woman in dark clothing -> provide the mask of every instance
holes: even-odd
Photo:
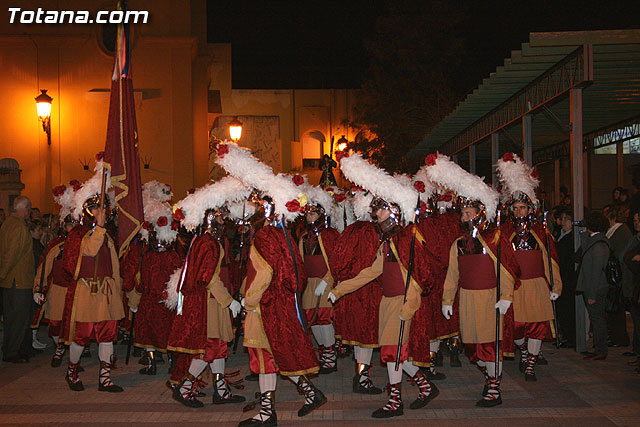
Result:
[[[585,217],[585,224],[587,231],[581,235],[581,259],[577,282],[576,290],[582,293],[592,326],[595,353],[586,354],[585,360],[605,360],[608,354],[606,313],[605,308],[607,292],[609,287],[605,273],[605,269],[609,256],[609,249],[605,233],[608,228],[608,221],[600,212],[592,211]]]
[[[636,234],[630,239],[624,255],[624,264],[629,268],[633,275],[632,279],[625,289],[623,286],[623,294],[629,306],[634,325],[633,336],[633,343],[632,352],[624,353],[625,356],[635,356],[634,360],[628,361],[629,365],[636,366],[640,366],[640,303],[639,299],[640,293],[640,214],[636,213],[633,219],[634,227]]]
[[[632,275],[630,270],[624,264],[624,253],[632,234],[628,227],[620,221],[621,205],[609,205],[604,208],[603,212],[609,223],[609,228],[606,234],[610,247],[615,253],[621,264],[623,273],[622,288],[629,287],[628,283],[632,280]],[[609,345],[613,347],[625,347],[629,345],[629,338],[626,326],[626,311],[621,303],[618,311],[607,314],[607,323],[609,335]]]

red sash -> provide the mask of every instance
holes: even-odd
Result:
[[[404,295],[405,289],[405,283],[400,266],[399,262],[384,262],[383,268],[382,281],[381,279],[383,295],[389,298]]]
[[[327,269],[326,263],[322,255],[305,255],[304,260],[304,267],[308,278],[321,278],[325,276],[328,270]]]
[[[462,255],[458,257],[459,273],[459,286],[464,289],[471,290],[482,290],[491,289],[496,287],[496,278],[494,262],[488,254],[475,254],[473,255]]]
[[[111,253],[105,242],[104,242],[99,251],[98,272],[97,277],[112,277]],[[78,279],[83,278],[93,278],[94,274],[94,257],[88,256],[82,256],[82,259]]]
[[[545,277],[545,271],[543,259],[543,255],[541,250],[516,250],[515,255],[516,259],[520,267],[521,271],[520,279],[523,280]]]

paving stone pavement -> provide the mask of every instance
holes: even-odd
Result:
[[[348,425],[393,424],[405,426],[424,425],[425,421],[444,426],[558,425],[563,426],[640,426],[640,376],[626,365],[628,358],[620,356],[625,349],[610,349],[610,357],[604,361],[583,361],[581,356],[570,350],[558,350],[546,343],[543,348],[550,365],[537,367],[538,382],[526,383],[515,361],[507,361],[502,386],[504,404],[494,408],[475,408],[475,401],[479,398],[483,384],[480,373],[463,358],[463,366],[459,369],[446,366],[439,369],[447,375],[447,380],[436,382],[442,394],[422,410],[409,410],[408,405],[417,395],[417,389],[407,382],[403,382],[404,415],[390,420],[373,420],[370,413],[385,403],[387,395],[369,396],[350,393],[354,364],[350,359],[340,359],[338,372],[313,379],[314,383],[327,395],[328,403],[305,418],[297,418],[297,410],[304,402],[292,383],[282,378],[278,380],[276,403],[279,425]],[[0,425],[135,425],[139,424],[174,425],[189,423],[213,423],[224,426],[232,426],[256,412],[242,413],[242,404],[215,406],[210,404],[211,382],[209,377],[204,409],[189,409],[172,400],[170,392],[165,386],[167,365],[159,365],[158,375],[153,377],[138,375],[137,358],[132,358],[128,366],[124,365],[126,346],[115,345],[120,367],[112,373],[114,381],[126,389],[122,394],[97,392],[98,372],[97,345],[91,345],[93,357],[82,361],[85,372],[80,374],[86,389],[83,393],[70,391],[64,380],[67,354],[61,367],[52,369],[49,364],[53,349],[51,343],[42,355],[34,357],[27,365],[1,364],[0,369]],[[240,350],[236,355],[230,355],[226,371],[240,370],[242,376],[248,374],[248,355]],[[386,370],[376,361],[371,375],[375,384],[382,387],[387,383]],[[258,382],[244,382],[245,390],[235,391],[251,400],[258,389]],[[45,328],[40,328],[40,340],[45,341]],[[376,351],[374,361],[380,357]]]

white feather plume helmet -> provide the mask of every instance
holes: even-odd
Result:
[[[335,206],[334,199],[331,194],[320,187],[306,183],[301,186],[301,190],[307,195],[307,202],[310,204],[319,206],[323,208],[327,216],[332,216],[333,211]]]
[[[177,238],[178,228],[173,224],[171,207],[168,202],[172,195],[169,186],[156,181],[152,181],[142,185],[142,192],[144,216],[145,223],[141,229],[140,233],[143,240],[148,241],[150,226],[156,232],[156,236],[159,241],[167,244],[172,242]]]
[[[538,201],[535,190],[539,184],[538,174],[535,170],[514,153],[507,153],[499,160],[496,165],[498,176],[502,189],[501,194],[504,202],[512,202],[520,199],[522,195],[527,196],[533,205],[537,207]]]
[[[370,205],[373,199],[373,195],[371,193],[363,191],[357,191],[352,199],[352,203],[354,215],[356,220],[361,221],[371,221],[371,210]]]
[[[412,178],[412,183],[414,187],[421,195],[421,199],[426,199],[432,196],[436,191],[437,185],[431,181],[427,175],[426,170],[427,166],[425,165],[420,168]]]
[[[356,221],[353,210],[352,197],[349,193],[338,187],[329,186],[324,188],[324,191],[332,198],[331,210],[329,214],[331,218],[331,226],[341,232],[342,232],[347,224],[347,226]]]
[[[374,195],[383,198],[386,202],[395,203],[400,207],[405,220],[408,222],[412,220],[419,196],[418,192],[413,186],[408,178],[403,178],[397,179],[390,175],[384,170],[379,168],[363,159],[361,155],[356,153],[341,158],[340,166],[346,178],[354,184],[363,188]]]
[[[249,188],[244,185],[240,180],[232,176],[226,176],[220,180],[206,185],[200,188],[180,201],[176,203],[175,208],[180,211],[184,217],[181,221],[186,228],[191,230],[198,226],[202,223],[205,211],[212,209],[217,210],[227,203],[238,202],[248,197],[250,193]]]
[[[486,210],[487,220],[492,221],[496,214],[499,197],[497,191],[485,183],[481,177],[468,172],[451,160],[448,156],[440,154],[429,154],[425,160],[427,166],[425,170],[427,176],[429,180],[437,185],[450,189],[459,196],[478,201],[484,205]]]
[[[273,200],[275,213],[279,220],[283,215],[286,221],[295,220],[301,213],[300,209],[306,202],[307,198],[299,186],[304,183],[304,178],[299,175],[293,177],[283,174],[275,175],[271,167],[260,161],[251,154],[249,150],[240,147],[232,143],[225,142],[218,145],[218,154],[215,161],[231,175],[242,181],[247,187],[256,189],[268,195]]]
[[[98,155],[94,169],[95,173],[90,179],[81,184],[81,186],[78,190],[74,192],[71,202],[71,206],[70,213],[74,219],[79,220],[82,214],[84,202],[91,197],[95,195],[100,195],[102,182],[103,170],[103,161]],[[112,208],[115,206],[115,195],[112,188],[109,169],[106,169],[105,186],[108,197]]]
[[[60,206],[59,217],[59,221],[63,224],[66,217],[71,214],[71,210],[72,208],[74,195],[76,191],[81,188],[81,184],[76,180],[71,180],[67,186],[63,185],[58,186],[53,189],[53,197],[55,202]]]

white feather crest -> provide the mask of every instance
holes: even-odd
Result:
[[[178,287],[183,266],[176,269],[171,275],[166,285],[167,298],[164,302],[165,306],[170,310],[174,310],[177,308],[178,298]]]
[[[75,192],[72,185],[68,185],[63,193],[59,196],[53,196],[56,203],[60,205],[59,220],[62,223],[67,216],[67,215],[71,214],[73,199]]]
[[[229,174],[239,179],[248,187],[257,189],[269,195],[273,199],[275,214],[280,218],[283,214],[286,221],[291,221],[296,219],[300,215],[300,211],[290,212],[285,205],[292,200],[297,200],[301,189],[293,183],[290,176],[283,174],[275,175],[271,167],[260,161],[252,155],[250,151],[231,143],[226,142],[220,145],[219,150],[226,145],[228,152],[217,156],[216,163],[223,167]]]
[[[454,162],[446,155],[438,154],[434,165],[427,166],[426,173],[429,180],[435,183],[451,190],[458,195],[481,202],[485,207],[488,221],[492,221],[496,214],[499,196],[495,189],[486,184],[481,177],[475,175],[468,172]]]
[[[146,202],[146,200],[153,199],[162,202],[167,202],[172,198],[173,194],[169,185],[161,183],[155,180],[152,180],[142,185],[143,206]]]
[[[321,206],[325,211],[328,216],[332,216],[332,213],[335,205],[333,197],[329,193],[318,186],[314,186],[306,183],[301,186],[302,193],[303,192],[306,194],[308,199],[308,203]]]
[[[144,220],[150,223],[155,230],[157,239],[163,243],[172,243],[177,237],[178,231],[172,229],[172,213],[171,208],[167,201],[171,198],[172,194],[169,186],[157,181],[151,181],[146,183],[142,187],[143,206],[144,214]],[[149,235],[148,231],[143,228],[139,231],[143,240],[148,241]],[[159,226],[158,221],[160,217],[165,217],[167,221],[165,225]]]
[[[511,199],[519,193],[526,194],[534,205],[538,205],[538,200],[535,193],[535,190],[539,184],[539,180],[532,175],[533,169],[517,155],[513,152],[513,161],[507,160],[506,162],[503,158],[499,159],[496,165],[499,179],[502,186],[502,194],[505,201]]]
[[[200,225],[203,219],[205,211],[209,209],[218,209],[227,203],[243,200],[249,196],[250,190],[238,179],[232,176],[226,176],[220,180],[206,185],[200,188],[177,203],[177,207],[181,209],[185,217],[181,222],[186,228],[191,230]]]
[[[352,197],[352,203],[355,220],[360,221],[371,221],[371,216],[370,214],[371,210],[370,205],[373,198],[373,194],[366,192],[359,191]]]
[[[229,209],[229,218],[232,220],[240,220],[247,219],[251,217],[255,214],[256,209],[255,204],[249,202],[245,200],[241,200],[243,201],[238,201],[227,204],[227,208]]]
[[[103,161],[97,161],[94,169],[95,173],[91,178],[83,183],[80,189],[73,194],[73,198],[71,204],[71,214],[75,219],[79,219],[81,215],[84,202],[91,197],[95,195],[99,195],[101,191],[102,178],[103,172]],[[111,207],[113,208],[115,203],[115,197],[113,193],[112,188],[109,169],[106,169],[106,191],[111,203]]]
[[[398,204],[403,214],[405,221],[412,221],[419,194],[407,179],[396,179],[383,170],[371,164],[362,158],[361,154],[352,154],[348,157],[341,158],[340,166],[346,178],[353,183],[380,197],[386,201]]]

